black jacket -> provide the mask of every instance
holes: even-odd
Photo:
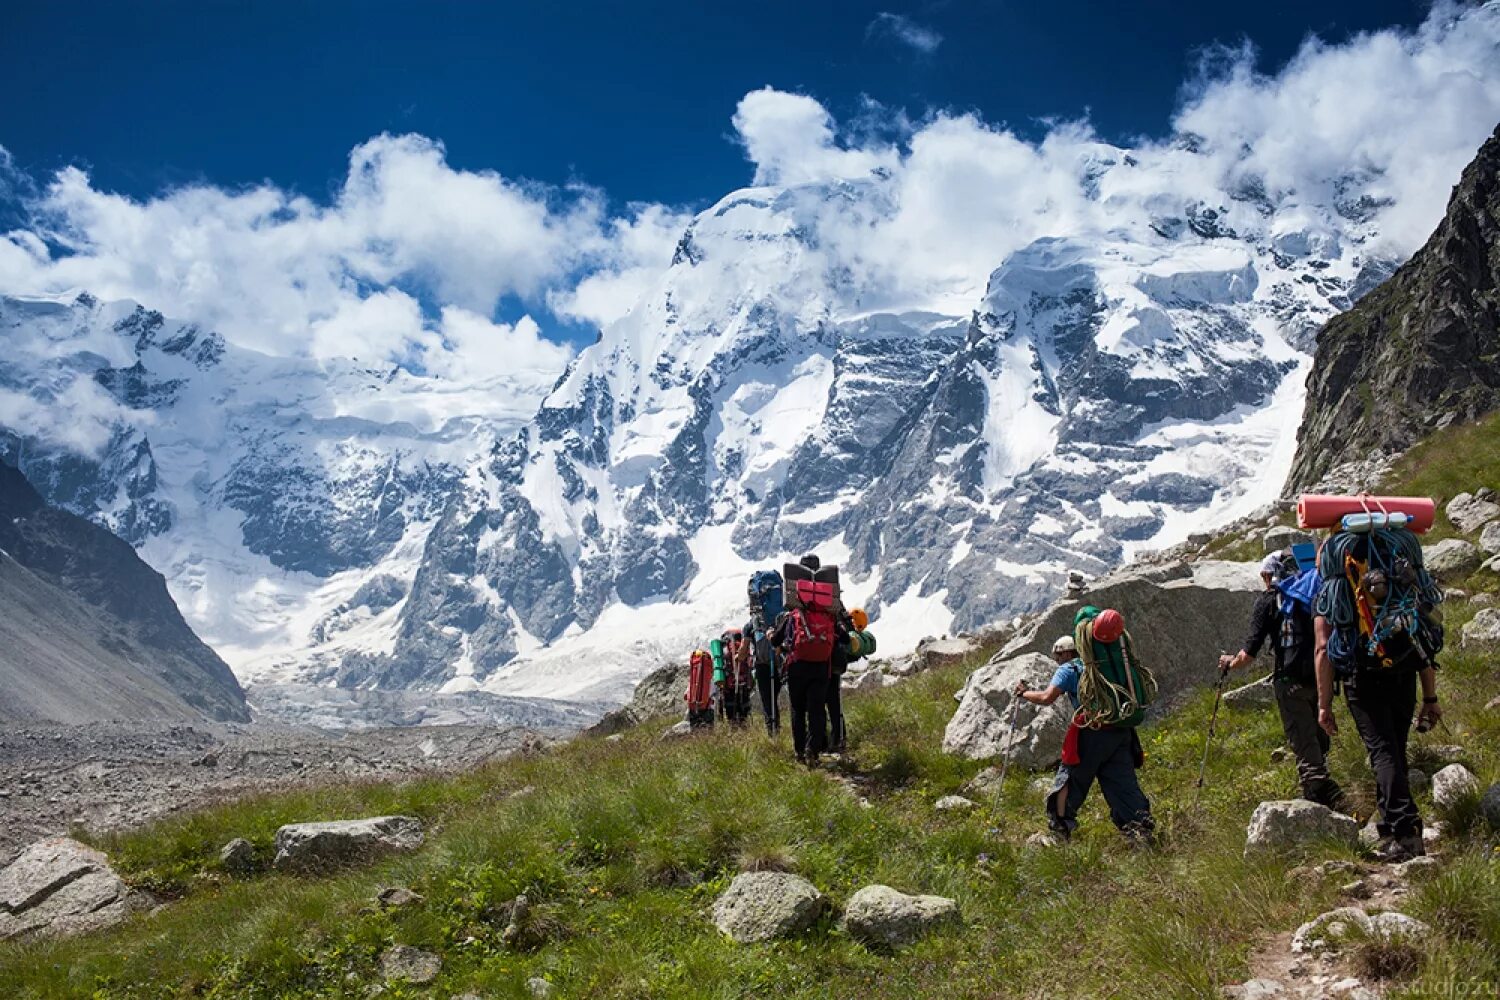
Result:
[[[1269,640],[1272,652],[1275,676],[1293,683],[1310,684],[1314,682],[1315,641],[1311,614],[1299,608],[1287,619],[1280,610],[1281,592],[1271,588],[1260,593],[1253,610],[1250,630],[1242,648],[1252,656],[1257,656]]]

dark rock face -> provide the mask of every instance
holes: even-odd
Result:
[[[18,470],[0,463],[0,643],[0,719],[80,722],[118,719],[206,717],[247,722],[249,715],[241,688],[226,664],[191,631],[168,592],[163,577],[144,563],[128,543],[83,518],[45,504]]]
[[[1353,308],[1329,321],[1318,334],[1315,364],[1307,382],[1306,407],[1288,490],[1307,489],[1338,464],[1370,454],[1403,450],[1447,422],[1471,420],[1500,407],[1500,132],[1498,128],[1463,174],[1450,199],[1446,217],[1421,250]]]

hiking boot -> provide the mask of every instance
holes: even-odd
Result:
[[[1425,856],[1425,846],[1421,833],[1404,837],[1386,837],[1374,848],[1373,852],[1377,860],[1392,864],[1399,864],[1420,856]]]
[[[807,759],[804,753],[799,752],[795,754],[796,763],[804,765],[807,765]]]
[[[1069,841],[1069,836],[1065,833],[1049,830],[1050,831],[1035,833],[1026,840],[1026,846],[1045,848],[1060,847],[1066,845]]]

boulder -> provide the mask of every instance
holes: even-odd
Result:
[[[436,980],[441,970],[442,960],[438,954],[405,945],[394,945],[381,955],[381,974],[389,982],[408,982],[414,985],[428,985]]]
[[[936,927],[959,919],[959,911],[955,900],[933,895],[907,895],[885,885],[873,885],[862,888],[851,897],[846,906],[843,923],[850,936],[869,945],[894,948],[913,943]]]
[[[1073,618],[1083,604],[1120,609],[1143,663],[1154,671],[1160,686],[1159,701],[1169,703],[1184,693],[1216,682],[1220,651],[1239,649],[1257,597],[1262,588],[1257,564],[1206,560],[1193,563],[1171,563],[1158,566],[1132,566],[1095,582],[1084,599],[1062,600],[1037,617],[1002,649],[997,660],[1009,659],[1025,653],[1048,654],[1057,636],[1074,633]]]
[[[1408,882],[1429,880],[1437,875],[1441,869],[1441,865],[1436,858],[1424,855],[1396,865],[1392,869],[1392,873],[1397,877]]]
[[[117,923],[155,904],[151,896],[130,888],[110,866],[104,854],[69,838],[59,837],[33,843],[0,872],[0,940],[31,936],[62,936],[97,930]]]
[[[254,848],[250,842],[243,838],[234,838],[222,847],[220,853],[220,863],[225,870],[236,875],[246,875],[252,873],[257,866]]]
[[[915,668],[913,672],[935,669],[963,661],[973,654],[979,648],[973,638],[946,638],[940,639],[924,639],[916,648],[913,658]]]
[[[1432,797],[1435,804],[1441,808],[1451,808],[1470,795],[1477,795],[1480,789],[1477,776],[1462,764],[1455,763],[1444,767],[1432,776]]]
[[[1316,954],[1339,951],[1345,943],[1356,937],[1378,940],[1387,943],[1419,940],[1430,932],[1429,926],[1420,921],[1399,912],[1368,913],[1355,907],[1343,907],[1323,914],[1300,926],[1294,934],[1290,950],[1297,954]]]
[[[1466,576],[1479,568],[1482,558],[1479,549],[1471,543],[1461,539],[1449,538],[1423,548],[1423,561],[1428,572],[1436,580],[1458,579]]]
[[[809,928],[823,912],[827,899],[807,880],[790,873],[766,871],[742,873],[735,878],[729,887],[713,904],[713,919],[719,930],[738,943],[753,943],[796,934]]]
[[[629,702],[625,705],[606,714],[588,732],[601,735],[610,735],[653,718],[682,713],[685,709],[685,697],[688,683],[689,663],[673,663],[658,667],[638,683]]]
[[[1447,517],[1455,529],[1464,534],[1470,534],[1479,530],[1487,524],[1500,518],[1500,504],[1465,492],[1457,495],[1449,502],[1446,509]]]
[[[1268,676],[1261,679],[1226,692],[1223,696],[1223,704],[1243,708],[1260,708],[1275,705],[1275,694],[1272,677]]]
[[[1247,829],[1246,852],[1295,850],[1317,841],[1334,840],[1352,847],[1358,845],[1359,825],[1353,818],[1334,811],[1323,805],[1305,800],[1263,801],[1253,813]]]
[[[942,748],[945,752],[976,761],[1004,755],[1020,766],[1033,768],[1044,767],[1058,760],[1071,713],[1064,705],[1065,698],[1050,706],[1040,706],[1021,700],[1016,706],[1013,726],[1008,724],[1017,681],[1025,680],[1030,687],[1045,687],[1056,667],[1050,656],[1029,652],[1009,659],[993,660],[971,674],[963,689],[959,707],[945,729]]]
[[[285,825],[276,831],[274,842],[276,850],[273,866],[279,869],[302,871],[317,871],[370,860],[386,854],[415,850],[423,841],[422,824],[417,818],[404,816],[382,816],[362,819]]]
[[[693,730],[690,723],[685,719],[669,727],[662,732],[660,739],[664,741],[678,739],[686,737],[692,734]]]
[[[1000,783],[1001,768],[997,766],[990,766],[983,769],[964,785],[963,791],[970,795],[985,796],[993,796],[998,794],[1002,787]]]
[[[1500,831],[1500,783],[1495,783],[1490,786],[1481,798],[1480,805],[1481,812],[1490,827],[1496,831]]]
[[[1500,646],[1500,608],[1484,608],[1475,614],[1474,618],[1464,625],[1461,632],[1461,645],[1465,647],[1487,647]]]
[[[1500,518],[1485,525],[1480,535],[1479,546],[1483,552],[1491,556],[1500,555]]]
[[[396,909],[417,904],[425,901],[423,896],[405,887],[395,886],[381,889],[376,896],[376,901],[381,907],[389,909]]]
[[[976,808],[977,804],[964,796],[956,795],[948,795],[940,798],[934,804],[935,810],[942,812],[965,812]]]
[[[1264,550],[1267,554],[1284,550],[1295,544],[1314,541],[1313,536],[1306,531],[1290,526],[1279,525],[1267,529],[1262,536]]]
[[[1223,987],[1221,991],[1223,996],[1232,1000],[1275,1000],[1286,995],[1284,985],[1278,980],[1259,978],[1240,984]]]

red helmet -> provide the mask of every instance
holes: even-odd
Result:
[[[1093,619],[1092,628],[1093,638],[1104,643],[1111,643],[1119,639],[1123,633],[1125,628],[1123,618],[1119,612],[1113,609],[1104,609]]]

